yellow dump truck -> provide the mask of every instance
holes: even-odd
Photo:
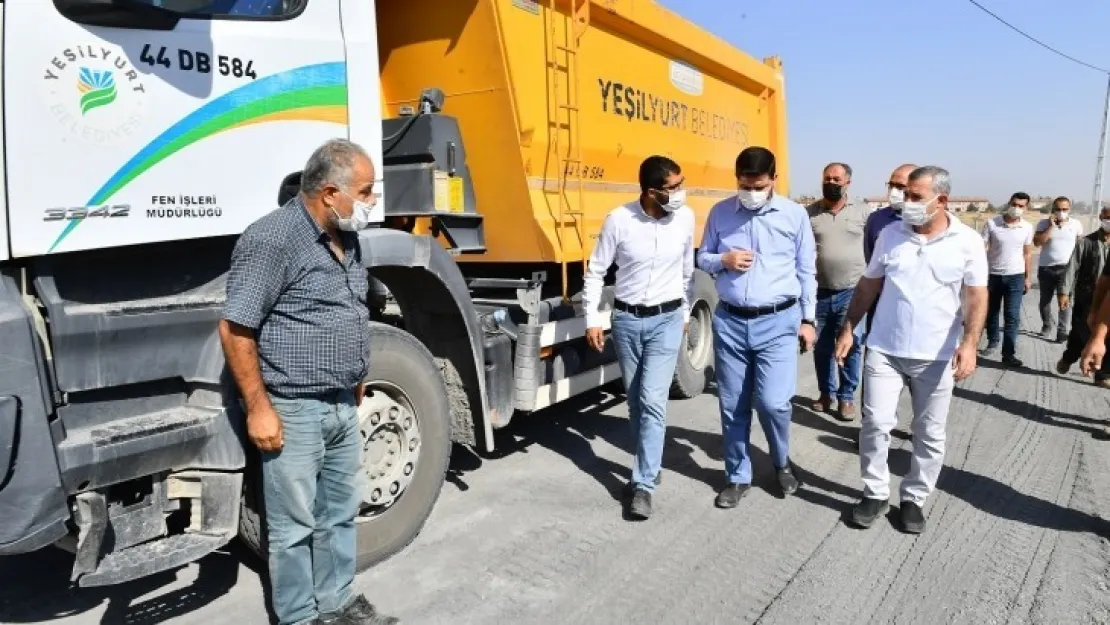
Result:
[[[186,564],[239,537],[264,552],[264,522],[257,503],[257,456],[242,443],[243,415],[216,338],[231,251],[241,230],[297,193],[300,169],[311,150],[330,137],[346,136],[368,148],[382,178],[372,226],[360,233],[361,259],[371,277],[371,363],[359,416],[364,440],[358,565],[366,567],[400,550],[417,534],[439,496],[453,441],[492,452],[496,431],[518,413],[534,412],[618,379],[615,355],[585,349],[578,296],[585,262],[606,212],[638,195],[637,167],[648,154],[665,153],[681,164],[698,218],[734,190],[733,160],[746,145],[767,145],[786,163],[783,78],[777,59],[758,62],[649,0],[6,0],[0,11],[0,343],[0,556],[57,545],[75,553],[72,579],[84,587],[119,583]],[[687,398],[703,391],[712,360],[708,318],[716,300],[709,277],[699,273],[688,341],[675,375],[674,395]],[[780,168],[779,192],[787,192],[787,172]]]

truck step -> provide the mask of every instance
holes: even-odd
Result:
[[[225,411],[186,406],[182,406],[90,426],[67,429],[65,439],[58,447],[63,480],[71,490],[86,490],[112,484],[130,475],[146,475],[186,465],[217,430],[218,420],[226,417]]]
[[[175,535],[109,554],[104,557],[96,571],[80,577],[78,585],[82,587],[90,587],[112,585],[126,582],[188,564],[221,547],[230,540],[225,537],[194,533]]]

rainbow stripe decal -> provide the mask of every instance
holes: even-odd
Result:
[[[196,142],[223,132],[256,124],[281,121],[316,121],[348,125],[346,74],[345,62],[332,62],[301,67],[260,79],[233,90],[208,103],[172,126],[142,149],[116,172],[87,202],[86,206],[99,206],[107,202],[124,187],[157,164]],[[48,251],[53,251],[83,220],[70,220]]]

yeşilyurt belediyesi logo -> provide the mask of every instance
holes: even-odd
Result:
[[[42,75],[42,84],[46,91],[49,112],[70,136],[97,145],[111,145],[132,139],[145,118],[146,85],[143,74],[137,71],[120,48],[106,43],[93,43],[65,48],[48,61]]]

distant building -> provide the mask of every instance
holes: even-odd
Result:
[[[989,199],[985,197],[961,197],[958,196],[949,198],[949,209],[955,212],[985,212],[990,205]],[[872,210],[888,205],[888,197],[870,197],[865,199]]]

